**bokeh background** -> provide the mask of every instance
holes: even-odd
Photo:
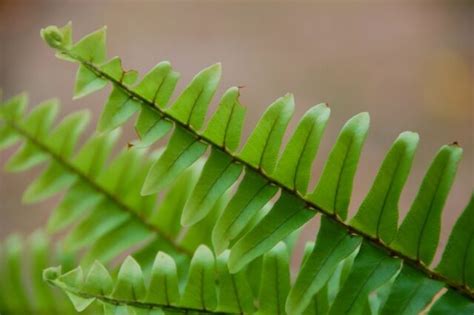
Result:
[[[421,139],[413,168],[400,203],[402,215],[408,210],[431,159],[441,145],[458,141],[465,150],[455,183],[445,208],[441,244],[445,244],[451,226],[468,201],[474,185],[474,68],[474,3],[465,1],[331,1],[326,2],[266,1],[85,1],[0,0],[0,84],[7,98],[24,90],[29,92],[31,105],[52,97],[59,97],[63,104],[63,114],[81,108],[89,108],[97,115],[106,99],[108,89],[81,100],[71,101],[76,65],[57,60],[39,37],[39,28],[52,24],[62,25],[71,20],[74,26],[75,39],[104,25],[108,26],[109,56],[120,55],[126,67],[136,69],[143,73],[162,60],[169,60],[182,75],[178,88],[182,88],[200,69],[219,61],[223,63],[224,74],[218,97],[228,86],[243,86],[241,100],[248,108],[245,132],[247,136],[266,107],[276,98],[288,92],[295,93],[297,118],[311,106],[321,102],[330,104],[332,115],[314,169],[315,180],[341,126],[350,116],[368,110],[371,115],[371,127],[356,176],[351,209],[353,214],[368,191],[379,166],[392,141],[405,129],[419,132]],[[39,169],[19,175],[0,171],[0,238],[12,232],[29,232],[44,224],[57,199],[33,205],[21,204],[22,193]],[[0,153],[0,165],[4,163],[13,150]],[[304,234],[304,239],[314,239],[314,233],[309,227]],[[290,130],[296,126],[296,117],[290,125]],[[129,131],[125,137],[134,138]]]

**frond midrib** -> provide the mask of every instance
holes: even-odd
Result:
[[[133,91],[122,83],[101,70],[91,62],[87,61],[65,49],[60,49],[59,51],[80,63],[97,76],[102,78],[114,84],[115,88],[119,88],[131,98],[146,106],[150,109],[156,112],[166,120],[173,123],[186,130],[194,136],[196,140],[211,146],[215,149],[219,150],[227,154],[231,157],[232,163],[241,164],[247,168],[252,170],[268,181],[270,185],[274,186],[300,199],[304,202],[306,209],[324,215],[347,231],[347,233],[358,235],[362,237],[373,245],[383,250],[390,256],[399,258],[409,265],[425,274],[429,278],[443,282],[448,287],[456,291],[474,301],[474,290],[468,287],[458,283],[439,273],[431,269],[419,260],[410,257],[384,243],[378,238],[370,235],[357,228],[345,223],[341,218],[306,198],[295,189],[289,187],[267,174],[259,167],[255,167],[229,150],[223,145],[218,144],[191,126],[180,121],[167,112],[139,94]]]
[[[134,209],[127,205],[112,193],[100,185],[91,177],[84,173],[63,157],[55,152],[44,143],[39,140],[14,122],[7,119],[3,120],[3,121],[17,132],[23,137],[33,144],[39,149],[47,154],[63,167],[73,174],[78,176],[79,178],[93,189],[108,199],[108,200],[117,205],[118,209],[126,212],[133,216],[137,219],[148,229],[170,244],[174,249],[181,253],[191,257],[192,253],[180,245],[170,236],[164,232],[158,227],[149,222]]]

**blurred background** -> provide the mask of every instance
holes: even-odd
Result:
[[[296,115],[289,128],[294,129],[298,118],[313,105],[323,102],[329,103],[332,114],[314,169],[315,180],[339,130],[347,119],[363,110],[371,113],[371,127],[355,180],[351,212],[355,212],[369,188],[380,164],[392,141],[404,130],[417,131],[421,139],[411,175],[405,188],[400,205],[402,216],[408,210],[431,159],[441,145],[458,141],[464,149],[464,156],[444,212],[441,245],[444,246],[453,223],[468,201],[474,185],[474,4],[468,2],[452,1],[362,1],[308,2],[286,1],[91,1],[0,0],[0,83],[5,99],[24,90],[29,92],[31,105],[52,97],[59,97],[63,105],[62,114],[81,108],[90,108],[97,116],[107,97],[108,89],[81,100],[71,101],[76,66],[56,59],[39,37],[39,28],[52,24],[62,25],[72,20],[76,39],[104,25],[108,26],[109,56],[121,55],[125,67],[136,69],[143,73],[162,60],[169,60],[181,75],[179,90],[202,68],[219,61],[223,63],[223,79],[217,97],[229,86],[242,85],[241,102],[248,107],[245,136],[252,130],[263,111],[272,101],[288,92],[294,93],[296,101]],[[19,175],[0,171],[0,238],[12,232],[29,232],[44,224],[57,199],[33,205],[21,204],[22,193],[39,169]],[[14,150],[0,152],[0,165],[4,164]],[[304,234],[304,239],[314,239],[314,232],[309,227]],[[131,127],[125,137],[134,138]]]

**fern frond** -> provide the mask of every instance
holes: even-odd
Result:
[[[212,207],[213,216],[185,230],[179,224],[185,206],[184,202],[196,185],[197,178],[203,167],[202,163],[197,163],[193,168],[174,178],[163,197],[157,204],[157,194],[141,197],[140,191],[151,164],[161,154],[147,154],[145,149],[132,148],[124,150],[112,158],[111,152],[119,134],[119,130],[110,133],[93,135],[86,143],[76,150],[76,144],[88,121],[88,112],[82,111],[67,116],[53,128],[54,117],[58,108],[58,102],[54,100],[45,102],[32,109],[30,113],[26,114],[27,97],[23,94],[13,98],[0,105],[0,147],[4,149],[18,142],[23,143],[6,165],[8,171],[22,171],[39,164],[49,163],[43,173],[30,184],[23,196],[25,202],[37,202],[65,190],[64,197],[49,218],[48,229],[52,232],[57,232],[71,226],[63,245],[72,250],[88,247],[87,251],[83,258],[83,262],[88,264],[98,259],[105,263],[136,244],[145,251],[149,248],[156,252],[157,246],[168,252],[190,257],[194,250],[201,244],[211,245],[211,237],[207,231],[215,222],[224,205],[224,197]]]
[[[173,134],[162,156],[150,170],[142,192],[146,194],[157,192],[166,187],[169,181],[195,162],[211,146],[213,152],[199,180],[202,185],[191,194],[192,199],[187,208],[182,223],[191,224],[203,220],[218,196],[237,180],[241,172],[246,173],[236,192],[214,228],[215,247],[221,252],[229,242],[233,244],[229,261],[231,271],[237,271],[264,253],[319,212],[351,233],[362,236],[364,240],[384,250],[386,255],[395,256],[432,278],[443,281],[451,288],[473,299],[472,284],[462,284],[428,268],[438,244],[441,212],[452,182],[462,151],[457,145],[444,146],[433,161],[410,211],[398,233],[398,202],[403,185],[408,175],[418,135],[411,133],[402,134],[393,146],[384,162],[372,189],[352,223],[345,222],[357,164],[368,129],[369,119],[366,113],[357,115],[344,126],[325,164],[322,174],[314,191],[306,193],[310,170],[329,112],[320,106],[307,112],[279,161],[278,154],[284,132],[293,112],[294,102],[291,94],[280,98],[266,111],[240,153],[236,152],[243,116],[238,99],[238,91],[235,87],[225,94],[210,124],[202,131],[208,105],[217,87],[221,70],[220,65],[211,66],[198,74],[170,107],[165,106],[173,90],[177,75],[170,69],[153,82],[151,73],[135,86],[124,80],[128,72],[116,66],[113,73],[104,69],[108,64],[105,58],[105,29],[92,33],[75,44],[69,42],[70,24],[64,28],[49,27],[42,31],[43,38],[58,51],[59,55],[80,64],[76,86],[76,97],[81,97],[105,86],[104,82],[111,82],[114,87],[99,125],[102,130],[114,129],[130,118],[134,113],[140,111],[137,127],[146,115],[150,123],[154,118],[157,123],[164,121],[175,125]],[[240,234],[259,209],[278,191],[281,195],[275,206],[245,236]],[[165,94],[164,102],[158,102],[152,95]],[[95,46],[94,56],[83,47]],[[165,127],[158,135],[164,135],[171,127]],[[197,201],[203,206],[198,209],[193,203]],[[171,80],[165,89],[161,83]],[[138,87],[147,86],[146,93]],[[52,44],[54,38],[63,39]],[[120,101],[116,100],[118,92],[121,96]],[[422,229],[416,226],[422,221]]]
[[[96,261],[85,275],[82,267],[63,273],[60,267],[49,268],[43,272],[45,280],[65,291],[68,295],[78,311],[84,310],[94,301],[100,302],[106,310],[115,310],[124,309],[131,313],[135,311],[146,311],[151,312],[161,310],[165,312],[176,313],[198,312],[200,314],[249,314],[254,313],[253,297],[245,271],[234,274],[229,273],[227,266],[228,251],[216,258],[210,249],[203,245],[196,250],[190,263],[187,277],[181,279],[178,275],[176,262],[172,257],[160,251],[156,256],[151,270],[144,278],[144,273],[135,259],[129,256],[123,262],[116,276],[112,276],[102,264]],[[283,259],[283,264],[280,268],[286,270],[288,285],[289,283],[288,254]],[[266,259],[273,259],[273,252],[269,252]],[[286,251],[285,245],[279,245],[283,247],[276,251]],[[266,281],[266,276],[262,276],[262,281]]]
[[[411,209],[398,232],[398,202],[401,191],[408,175],[418,135],[411,133],[402,134],[394,144],[383,164],[373,187],[352,223],[348,223],[346,219],[356,168],[369,125],[368,115],[364,113],[355,116],[344,126],[325,164],[322,174],[314,191],[306,193],[309,171],[330,111],[320,106],[312,109],[301,122],[280,159],[278,155],[283,135],[293,111],[294,103],[292,95],[281,97],[266,111],[240,152],[236,152],[243,116],[236,88],[228,90],[206,129],[202,132],[207,109],[218,83],[221,70],[219,65],[211,66],[198,74],[170,107],[165,107],[175,85],[170,83],[165,90],[161,83],[170,76],[174,83],[177,77],[171,69],[153,84],[150,73],[136,86],[124,80],[128,72],[116,66],[114,74],[103,69],[108,64],[105,58],[105,29],[100,30],[73,44],[66,40],[72,29],[69,25],[62,29],[50,27],[42,31],[42,37],[62,55],[80,64],[76,86],[76,96],[81,97],[105,86],[104,82],[112,82],[113,89],[99,125],[101,131],[114,129],[130,118],[134,113],[140,111],[139,122],[147,115],[149,121],[166,121],[175,125],[172,137],[163,154],[149,171],[141,193],[148,194],[162,190],[170,181],[200,158],[210,145],[213,151],[199,180],[201,184],[193,191],[182,222],[190,225],[204,219],[219,195],[236,181],[241,172],[245,174],[228,206],[224,210],[213,231],[216,249],[221,252],[230,242],[232,246],[229,262],[230,271],[236,272],[264,253],[301,226],[318,212],[350,233],[363,237],[363,250],[370,243],[383,250],[385,256],[394,256],[433,279],[442,281],[451,288],[473,299],[473,283],[461,283],[429,268],[438,244],[441,215],[462,151],[458,145],[443,146],[436,156],[426,175]],[[274,207],[247,233],[240,235],[251,219],[268,200],[280,191],[280,196]],[[160,103],[149,95],[165,93],[165,102]],[[369,286],[360,289],[367,295],[377,288]],[[395,270],[396,261],[388,260],[388,269]],[[94,56],[83,47],[95,46]],[[148,86],[147,95],[137,87]],[[50,43],[55,38],[64,38],[63,42]],[[355,308],[365,307],[357,302]],[[202,207],[196,207],[195,202],[201,203]],[[117,92],[122,96],[117,102]],[[380,284],[374,280],[375,287]]]
[[[71,270],[76,264],[74,255],[54,246],[42,231],[35,231],[26,240],[16,234],[10,236],[0,244],[0,314],[75,314],[77,313],[68,302],[60,298],[59,291],[49,286],[43,281],[42,276],[43,270],[47,267],[52,265],[61,264],[66,272]]]

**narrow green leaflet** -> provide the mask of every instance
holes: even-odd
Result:
[[[240,143],[241,133],[246,109],[239,102],[239,90],[236,86],[226,91],[222,98],[216,111],[210,120],[203,134],[203,136],[209,139],[218,145],[233,152],[237,149]]]
[[[299,123],[292,137],[285,148],[275,170],[274,177],[280,182],[291,189],[294,189],[305,195],[310,177],[312,164],[315,157],[330,114],[330,109],[324,104],[320,104],[308,110]]]
[[[135,125],[135,130],[139,138],[139,141],[134,141],[132,144],[137,147],[147,147],[154,143],[167,134],[172,128],[173,124],[165,119],[159,114],[155,111],[148,108],[143,105]]]
[[[201,128],[204,122],[209,104],[217,88],[221,74],[221,64],[215,64],[203,70],[195,76],[189,85],[188,85],[175,102],[168,110],[171,115],[183,124],[189,125],[198,130]]]
[[[63,157],[69,157],[73,154],[78,140],[81,135],[85,129],[90,119],[90,112],[86,110],[82,110],[73,113],[66,116],[50,135],[49,135],[47,143],[49,148],[57,154]]]
[[[289,314],[302,314],[311,302],[314,295],[324,286],[336,269],[339,263],[357,249],[361,242],[360,238],[349,235],[346,230],[343,229],[335,223],[323,217],[321,220],[321,227],[317,239],[316,245],[306,259],[290,292],[286,304],[286,309]]]
[[[387,300],[390,294],[394,283],[396,278],[398,277],[399,273],[395,273],[388,281],[377,288],[369,294],[364,312],[374,314],[380,314],[380,310]]]
[[[290,288],[290,283],[289,258],[287,248],[283,242],[279,242],[277,245],[264,255],[259,296],[259,311],[255,314],[262,315],[281,315],[286,314],[285,309],[285,301]]]
[[[314,191],[307,197],[328,212],[337,214],[342,219],[346,218],[352,190],[353,181],[360,155],[369,127],[369,117],[368,113],[360,113],[349,120],[342,129],[333,147],[325,164],[322,174]]]
[[[428,315],[445,315],[449,314],[461,315],[470,315],[474,314],[474,302],[460,295],[454,291],[449,290],[437,300],[428,313]]]
[[[162,305],[178,305],[180,299],[178,283],[177,267],[175,262],[172,257],[162,252],[157,253],[152,269],[149,289],[146,297],[145,302],[161,304]]]
[[[92,295],[106,296],[112,293],[114,285],[113,280],[107,269],[99,262],[95,261],[92,265],[85,279],[83,289]]]
[[[341,262],[338,265],[333,275],[332,275],[327,283],[320,291],[316,296],[317,307],[321,310],[324,309],[326,314],[332,305],[336,297],[340,290],[344,285],[352,269],[353,263],[359,252],[360,246]]]
[[[99,67],[101,71],[114,80],[122,83],[126,85],[129,85],[134,83],[138,77],[138,72],[134,70],[125,71],[122,66],[122,60],[118,57],[114,57],[107,62]]]
[[[230,242],[240,234],[258,212],[258,210],[263,208],[277,192],[277,188],[271,185],[254,171],[246,169],[245,175],[239,185],[237,191],[217,221],[213,229],[212,234],[213,245],[216,252],[221,253],[228,247]]]
[[[121,89],[116,87],[114,87],[110,95],[100,118],[97,129],[101,132],[109,131],[114,129],[118,127],[124,123],[136,112],[140,109],[140,103],[132,98]]]
[[[437,267],[436,270],[450,279],[474,289],[474,203],[474,194],[473,194],[467,206],[457,221],[453,229],[440,263]]]
[[[216,265],[214,256],[210,249],[205,246],[200,246],[196,251],[192,259],[186,284],[181,298],[180,305],[191,308],[207,310],[214,310],[217,304],[217,300],[215,287]]]
[[[68,171],[60,164],[54,161],[52,161],[45,171],[30,184],[24,193],[22,198],[22,202],[27,203],[32,203],[42,201],[63,190],[67,189],[75,180],[76,176]]]
[[[276,100],[276,101],[269,106],[248,139],[240,154],[241,158],[254,167],[263,169],[268,174],[272,173],[277,160],[283,136],[294,110],[294,100],[293,95],[289,94]]]
[[[181,235],[179,242],[180,245],[185,248],[189,251],[193,252],[201,245],[205,245],[211,248],[212,242],[211,235],[210,231],[211,231],[217,218],[224,208],[227,203],[229,199],[230,190],[222,196],[221,196],[209,213],[207,217],[196,224],[185,229],[184,235]]]
[[[51,196],[57,192],[68,187],[77,178],[72,174],[59,163],[56,161],[52,161],[46,170],[29,185],[23,196],[23,201],[29,203],[40,201],[45,199]],[[80,135],[84,130],[89,119],[89,112],[85,111],[81,111],[72,114],[66,117],[53,132],[48,139],[50,143],[48,147],[58,155],[64,158],[70,158],[73,152],[76,143]]]
[[[57,281],[60,283],[60,287],[63,288],[74,289],[66,292],[66,293],[69,298],[77,311],[80,312],[84,311],[90,305],[95,301],[95,298],[84,297],[77,294],[73,290],[78,290],[76,288],[81,288],[84,282],[84,275],[82,269],[79,267],[57,277]],[[47,269],[43,274],[43,278],[47,281],[49,281],[56,277],[56,273],[60,274],[61,270],[61,267],[57,267],[57,271],[52,270],[52,268]]]
[[[217,259],[218,284],[218,306],[216,311],[231,313],[248,314],[255,312],[255,308],[253,304],[253,297],[252,290],[248,281],[247,276],[245,271],[230,275],[227,264],[229,253],[229,251],[224,251]]]
[[[385,315],[397,314],[404,315],[415,315],[420,313],[432,300],[436,293],[442,289],[443,285],[442,283],[429,279],[423,274],[409,266],[405,265],[393,284],[389,297],[385,304],[381,310],[380,314]]]
[[[201,169],[202,169],[202,164],[199,159],[193,166],[189,168],[175,180],[162,197],[156,210],[149,218],[149,223],[160,228],[161,231],[167,235],[178,235],[182,227],[180,221],[181,216],[184,206],[195,186]]]
[[[153,236],[153,232],[148,228],[144,226],[142,222],[135,219],[131,219],[102,236],[93,243],[92,247],[88,249],[82,260],[82,265],[90,265],[95,260],[101,261],[103,263],[109,263],[114,258],[118,256],[119,254]]]
[[[105,78],[100,77],[86,66],[81,64],[77,71],[75,84],[74,89],[74,95],[73,99],[78,99],[100,90],[106,86],[108,82]]]
[[[237,272],[250,262],[276,245],[276,244],[305,223],[315,215],[315,212],[307,209],[305,203],[300,199],[284,191],[283,191],[279,199],[270,211],[252,230],[245,235],[232,247],[229,262],[229,268],[232,273]]]
[[[106,61],[106,27],[104,27],[92,33],[91,33],[84,37],[72,46],[70,51],[75,57],[79,57],[83,61],[87,62],[100,64]]]
[[[105,27],[86,36],[76,43],[72,47],[68,53],[84,62],[99,64],[106,61],[106,29]],[[107,85],[107,80],[100,77],[83,64],[80,64],[76,77],[76,83],[74,89],[74,98],[77,99],[87,95],[93,92],[101,89]]]
[[[384,160],[371,189],[361,205],[356,215],[351,221],[351,225],[378,239],[382,240],[387,244],[391,242],[395,236],[397,231],[398,215],[398,204],[403,187],[410,171],[416,147],[419,139],[418,134],[410,132],[403,132],[396,140],[390,149]]]
[[[4,150],[18,142],[21,138],[19,134],[10,126],[2,123],[1,125],[0,123],[0,150]]]
[[[146,291],[144,282],[143,275],[140,265],[129,255],[122,264],[117,277],[117,281],[113,290],[112,296],[120,300],[137,301],[141,300],[145,297]]]
[[[142,80],[133,90],[137,94],[161,108],[165,108],[173,92],[179,79],[179,74],[173,70],[169,62],[164,61],[158,64],[146,74]]]
[[[75,157],[73,163],[75,167],[86,175],[95,178],[100,174],[109,155],[118,139],[120,132],[120,128],[112,132],[94,136],[88,140]]]
[[[7,100],[2,102],[0,108],[0,118],[4,119],[8,121],[16,121],[22,117],[23,117],[28,103],[28,96],[25,92],[15,96]]]
[[[70,188],[62,200],[50,216],[47,225],[48,232],[56,232],[63,229],[71,224],[76,219],[83,215],[87,211],[98,205],[104,197],[87,184],[79,181]]]
[[[35,142],[36,139],[46,139],[57,114],[59,105],[57,101],[53,99],[44,102],[38,105],[31,111],[26,119],[18,123],[17,130],[21,129],[23,133],[27,134],[29,140],[22,144],[20,148],[9,160],[5,166],[6,170],[14,172],[24,171],[47,160],[47,154],[40,149]]]
[[[457,144],[443,146],[440,150],[432,162],[428,171],[424,178],[418,193],[413,203],[409,212],[401,225],[398,233],[393,245],[394,248],[409,256],[426,264],[430,264],[435,254],[439,239],[441,220],[441,214],[448,194],[455,176],[457,166],[462,154],[462,150]]]
[[[242,170],[242,165],[235,164],[229,155],[217,149],[213,149],[203,169],[199,180],[186,204],[181,220],[182,225],[187,226],[193,225],[203,219],[209,212],[217,201],[225,192],[238,178]]]
[[[203,155],[207,147],[204,143],[197,141],[195,137],[185,130],[178,127],[177,126],[165,150],[158,160],[152,166],[142,188],[142,194],[147,195],[155,193],[169,186],[173,180],[187,168],[193,164],[197,159]]]
[[[22,118],[27,106],[28,101],[28,97],[26,93],[22,93],[0,104],[0,119],[5,121],[0,123],[0,150],[5,149],[13,145],[19,141],[21,137],[15,129],[10,125],[8,123],[14,122]]]
[[[349,314],[361,314],[362,310],[366,307],[368,296],[370,293],[391,279],[398,271],[400,267],[401,261],[393,258],[369,244],[363,242],[359,253],[354,262],[354,265],[350,274],[344,285],[337,295],[329,313],[330,315]]]
[[[91,214],[84,219],[70,231],[65,239],[65,245],[72,250],[76,250],[92,244],[99,238],[116,228],[129,219],[130,214],[117,207],[118,206],[109,201],[104,201],[94,208]]]

